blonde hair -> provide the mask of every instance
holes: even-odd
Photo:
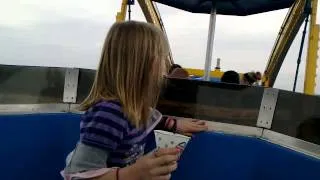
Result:
[[[151,24],[133,21],[116,23],[111,27],[105,40],[99,65],[92,88],[88,96],[82,103],[80,107],[81,110],[87,110],[96,103],[101,100],[119,100],[123,107],[123,112],[131,123],[137,126],[146,125],[150,117],[150,109],[156,106],[163,83],[163,77],[167,71],[168,63],[167,59],[169,51],[167,42],[161,30]]]

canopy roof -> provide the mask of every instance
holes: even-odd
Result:
[[[295,0],[153,0],[153,1],[173,7],[194,13],[203,13],[210,14],[212,7],[213,1],[215,1],[216,5],[217,14],[227,15],[242,16],[250,15],[255,14],[271,11],[288,8],[293,4]]]

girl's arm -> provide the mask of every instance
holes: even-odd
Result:
[[[181,118],[177,119],[173,117],[168,116],[164,116],[160,122],[156,127],[155,129],[158,130],[162,130],[171,132],[175,133],[179,133],[185,135],[190,136],[194,133],[200,132],[208,130],[208,128],[205,122],[205,121],[198,120],[194,119],[186,118]]]
[[[121,142],[127,127],[128,121],[125,119],[120,107],[117,103],[109,102],[102,102],[98,103],[85,113],[82,117],[80,128],[80,140],[70,157],[64,170],[62,173],[66,180],[81,179],[91,179],[99,177],[105,174],[113,175],[117,167],[107,167],[107,160],[110,159],[110,152],[114,151]]]
[[[99,177],[92,180],[126,180],[130,179],[130,180],[153,179],[170,179],[172,173],[177,167],[177,161],[181,150],[174,148],[166,148],[164,149],[160,149],[157,151],[147,154],[140,158],[132,165],[124,168],[118,169],[112,172],[105,174]]]
[[[128,121],[124,119],[123,115],[115,104],[98,104],[85,114],[83,115],[81,123],[80,134],[80,141],[67,160],[66,166],[62,174],[65,180],[82,180],[86,179],[95,180],[141,180],[142,177],[148,179],[163,179],[163,176],[170,176],[170,174],[176,167],[177,156],[179,152],[175,149],[168,149],[162,150],[162,153],[151,153],[140,158],[132,165],[122,168],[108,166],[107,162],[110,158],[110,152],[114,151],[121,142],[127,127]]]
[[[123,168],[120,168],[113,171],[109,173],[107,173],[99,177],[91,179],[94,180],[130,180],[140,180],[140,179],[137,174],[138,174],[133,165]]]
[[[134,165],[128,166],[124,168],[111,167],[109,168],[105,166],[105,162],[108,158],[108,152],[100,148],[94,147],[79,143],[76,150],[71,155],[71,157],[63,174],[66,180],[80,179],[103,180],[124,180],[128,179],[133,180],[140,180],[140,172],[136,169]]]
[[[63,177],[67,180],[80,179],[98,179],[104,176],[109,177],[113,180],[116,174],[117,167],[107,167],[106,162],[109,157],[109,151],[101,148],[88,145],[81,143],[78,143],[76,149],[68,156],[71,158],[67,158],[66,167],[62,173]]]

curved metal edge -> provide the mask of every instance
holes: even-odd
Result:
[[[259,138],[259,139],[273,143],[295,151],[315,158],[320,159],[320,145],[315,144],[292,137],[286,135],[262,128],[245,126],[230,124],[206,121],[208,128],[209,131],[224,132],[222,133],[230,134],[248,136]]]
[[[208,130],[210,131],[221,132],[229,134],[239,135],[257,137],[261,137],[262,135],[263,129],[258,127],[254,127],[238,125],[232,124],[222,123],[210,121],[206,121],[206,123],[208,126]]]
[[[265,140],[272,143],[280,145],[301,153],[320,159],[320,145],[318,145],[308,142],[292,137],[279,133],[269,130],[264,129],[262,135],[261,139]]]
[[[0,114],[24,114],[43,113],[61,113],[70,112],[70,108],[69,104],[0,104]]]

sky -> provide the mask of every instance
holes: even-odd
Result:
[[[114,23],[116,14],[120,9],[121,4],[120,0],[31,0],[0,0],[0,64],[49,66],[62,67],[74,67],[96,69],[104,39],[110,26]],[[256,71],[263,72],[280,28],[288,9],[276,11],[243,17],[225,16],[218,15],[216,23],[212,65],[214,69],[216,59],[221,58],[221,70],[235,70],[239,72]],[[164,23],[175,62],[187,68],[199,68],[203,69],[204,65],[208,32],[209,14],[194,14],[175,9],[161,4],[157,4]],[[281,89],[292,90],[302,32],[300,30],[284,62],[277,79],[275,87]],[[297,91],[302,93],[303,85],[307,44],[306,40],[297,87]],[[146,21],[137,3],[132,9],[132,20]],[[317,80],[316,93],[320,94],[320,74]],[[319,75],[320,70],[316,69]]]

